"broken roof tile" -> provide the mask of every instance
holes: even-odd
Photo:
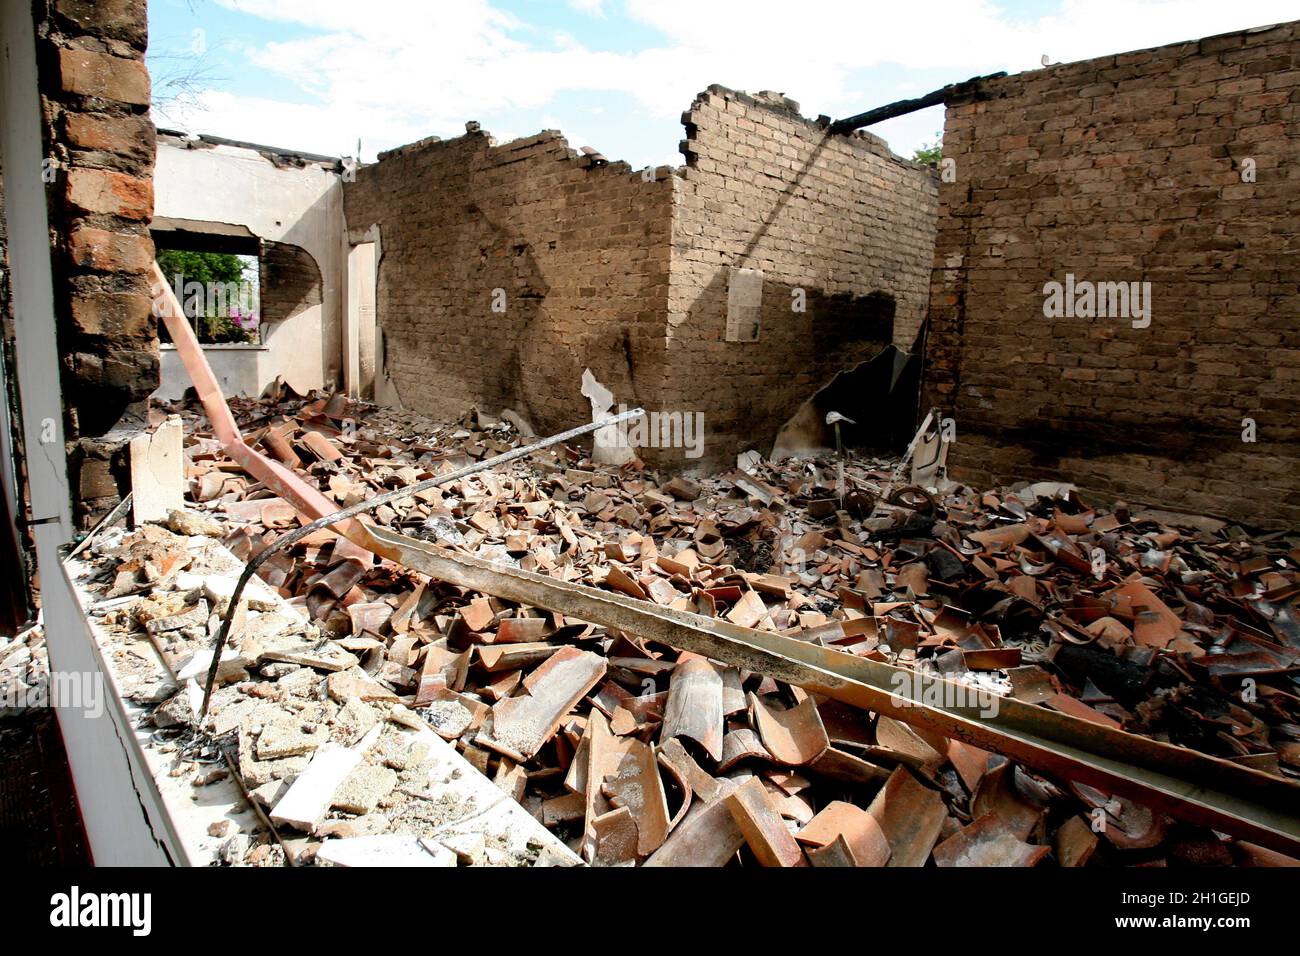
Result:
[[[564,647],[554,651],[546,661],[523,680],[524,695],[499,701],[492,709],[491,741],[529,758],[533,756],[557,730],[562,720],[582,697],[596,685],[605,672],[606,662],[598,655],[571,647]]]

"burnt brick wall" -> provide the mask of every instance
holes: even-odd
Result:
[[[542,431],[588,421],[589,405],[578,389],[584,367],[629,407],[705,413],[705,458],[691,462],[680,449],[642,449],[647,461],[668,466],[717,465],[747,447],[769,447],[780,427],[834,373],[872,357],[891,341],[910,348],[925,311],[936,208],[935,173],[897,157],[876,136],[828,136],[824,125],[805,120],[784,99],[774,106],[714,86],[686,114],[688,168],[632,171],[625,163],[601,165],[575,155],[560,134],[550,131],[498,147],[478,130],[448,142],[424,141],[384,154],[345,185],[345,207],[351,241],[363,241],[378,224],[381,250],[377,306],[388,372],[404,405],[437,415],[458,416],[473,404],[494,413],[504,407],[518,408]],[[726,342],[727,280],[731,266],[764,269],[762,330],[758,342]],[[506,312],[492,311],[493,289],[505,289]],[[806,293],[806,312],[791,311],[793,289]]]
[[[83,522],[112,504],[125,487],[125,468],[113,440],[99,441],[130,411],[137,412],[158,383],[159,356],[148,274],[155,253],[148,229],[153,207],[154,126],[148,115],[151,85],[144,61],[147,39],[146,0],[40,0],[34,6],[47,161],[50,165],[49,206],[52,235],[57,330],[63,361],[63,386],[71,482]]]
[[[781,425],[838,372],[874,356],[889,342],[910,350],[926,311],[937,205],[937,175],[931,169],[895,156],[882,139],[867,133],[839,135],[799,115],[797,103],[769,93],[751,96],[714,86],[699,96],[683,119],[688,137],[682,145],[689,166],[677,182],[668,327],[669,367],[690,371],[670,378],[660,399],[665,406],[704,413],[707,465],[723,464],[748,447],[768,452]],[[732,267],[763,270],[760,337],[754,342],[726,340],[729,274]],[[793,307],[795,289],[804,290],[806,312]]]
[[[345,212],[352,241],[362,241],[372,225],[379,225],[381,257],[378,273],[377,314],[383,333],[385,367],[404,406],[452,418],[474,405],[493,415],[508,407],[523,413],[540,432],[590,421],[590,403],[579,393],[584,367],[631,405],[656,378],[668,282],[671,187],[667,177],[647,182],[623,163],[597,165],[571,151],[562,135],[552,131],[498,146],[478,130],[449,141],[424,141],[383,154],[345,186]]]
[[[956,419],[957,438],[949,459],[956,476],[981,484],[1012,479],[1066,478],[1108,496],[1271,526],[1300,525],[1300,140],[1300,37],[1290,24],[1080,62],[983,82],[976,91],[948,104],[942,150],[955,164],[955,182],[940,185],[941,211],[931,287],[927,380],[928,397]],[[1151,282],[1150,327],[1136,329],[1129,318],[1045,318],[1044,283],[1066,279]],[[1242,442],[1244,418],[1255,421],[1257,442]]]
[[[261,320],[265,323],[271,323],[292,317],[305,309],[322,303],[321,275],[314,258],[302,248],[292,244],[263,240],[259,263],[259,304]]]

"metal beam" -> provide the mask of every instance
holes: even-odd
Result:
[[[1241,836],[1291,855],[1300,853],[1300,785],[1196,751],[1105,727],[1010,698],[999,698],[996,716],[984,717],[977,706],[933,705],[930,700],[966,700],[960,688],[945,681],[778,634],[739,627],[727,621],[679,611],[622,595],[490,563],[373,526],[367,528],[377,553],[438,580],[597,623],[779,679],[823,695],[1001,753],[1043,771],[1127,797],[1182,818]],[[900,695],[899,687],[911,687],[911,696]]]

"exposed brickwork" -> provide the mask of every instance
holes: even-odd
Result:
[[[62,89],[65,93],[130,105],[145,106],[149,104],[149,76],[143,61],[80,48],[59,48],[59,65]]]
[[[492,412],[508,406],[524,412],[539,430],[559,429],[587,420],[591,407],[578,390],[584,367],[630,406],[705,413],[706,458],[684,462],[681,449],[644,451],[644,458],[664,465],[718,464],[745,447],[769,445],[782,423],[838,370],[875,355],[891,339],[910,346],[924,311],[936,204],[933,171],[898,159],[876,137],[827,137],[824,128],[782,108],[764,107],[749,97],[716,88],[701,97],[687,118],[689,169],[634,172],[624,164],[596,165],[572,152],[555,131],[496,147],[480,131],[446,142],[424,141],[384,155],[344,187],[351,240],[362,241],[373,224],[380,227],[378,306],[388,370],[405,405],[453,417],[475,404]],[[724,342],[728,267],[764,269],[763,327],[758,343]],[[791,289],[806,289],[807,312],[791,312]],[[505,313],[492,311],[494,288],[504,290]]]
[[[1081,62],[984,82],[976,94],[948,104],[943,155],[955,161],[956,182],[941,185],[927,355],[929,396],[956,417],[958,440],[949,458],[956,474],[979,483],[1008,479],[1064,478],[1113,496],[1266,525],[1300,526],[1300,237],[1300,37],[1295,22],[1264,31],[1241,33]],[[1078,280],[1151,282],[1151,326],[1136,329],[1128,318],[1044,318],[1044,284],[1071,274]],[[1257,422],[1257,444],[1242,442],[1244,418]],[[1253,159],[1255,182],[1242,178]]]
[[[289,318],[310,307],[321,304],[322,296],[320,271],[313,257],[303,249],[292,244],[264,241],[260,258],[259,303],[262,322],[272,323]]]
[[[148,227],[153,207],[154,126],[148,117],[149,79],[144,60],[147,37],[146,0],[43,0],[36,4],[39,76],[45,125],[46,154],[51,162],[49,206],[54,243],[56,314],[60,350],[64,357],[65,430],[73,489],[81,492],[77,516],[84,521],[109,506],[125,486],[118,442],[99,440],[158,386],[157,324],[150,310],[148,271],[154,255]]]
[[[379,225],[381,247],[376,308],[383,328],[386,366],[404,405],[440,415],[458,416],[473,404],[493,414],[508,406],[526,414],[537,429],[552,430],[589,420],[590,404],[579,392],[584,367],[630,403],[641,394],[645,377],[655,375],[654,339],[660,338],[667,299],[671,189],[669,176],[648,183],[623,164],[591,167],[554,131],[495,147],[486,134],[476,131],[448,142],[424,141],[383,155],[345,187],[346,214],[353,241],[360,241],[370,226]]]
[[[665,407],[704,412],[707,438],[705,464],[720,464],[748,447],[768,451],[781,425],[838,372],[876,355],[889,341],[910,350],[925,313],[937,206],[937,177],[931,169],[896,157],[882,139],[868,134],[836,135],[799,115],[797,105],[774,95],[759,99],[715,86],[700,95],[684,118],[688,139],[681,145],[689,164],[676,189],[668,328],[670,373],[659,400]],[[729,269],[733,267],[760,269],[764,272],[761,329],[758,342],[727,342],[725,336]],[[807,311],[795,312],[793,291],[804,289]]]

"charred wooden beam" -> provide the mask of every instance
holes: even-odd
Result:
[[[833,122],[829,128],[832,133],[847,134],[857,129],[933,106],[943,104],[956,95],[968,92],[983,81],[1007,76],[1006,72],[998,72],[990,75],[975,77],[960,83],[950,84],[921,97],[897,101],[868,111]]]

